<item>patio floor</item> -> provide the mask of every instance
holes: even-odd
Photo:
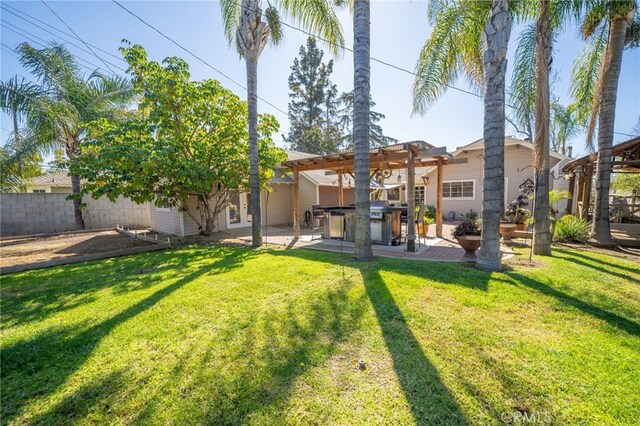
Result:
[[[427,260],[463,262],[464,251],[450,235],[455,224],[445,224],[443,226],[443,238],[435,238],[435,226],[430,226],[427,239],[421,239],[420,244],[416,240],[416,253],[406,252],[406,244],[395,246],[373,245],[373,254],[377,256],[422,260]],[[308,228],[301,227],[301,237],[296,240],[293,236],[293,227],[283,225],[265,227],[263,235],[264,243],[282,245],[290,247],[345,253],[354,253],[354,243],[338,240],[322,239],[319,229],[314,231]],[[239,228],[232,230],[228,230],[224,233],[244,241],[251,241],[251,228]],[[513,251],[502,245],[503,260],[513,257]]]

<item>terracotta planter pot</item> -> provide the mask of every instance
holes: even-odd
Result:
[[[481,236],[477,235],[467,235],[456,238],[461,247],[465,250],[465,254],[463,257],[464,260],[470,261],[474,261],[477,259],[476,252],[480,247],[481,243]]]
[[[506,239],[510,239],[513,235],[513,233],[516,229],[517,225],[512,223],[501,223],[499,229],[499,231],[502,237]]]
[[[526,225],[523,223],[520,223],[516,224],[516,230],[520,231],[524,231],[526,229]]]

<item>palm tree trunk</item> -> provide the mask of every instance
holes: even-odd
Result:
[[[592,240],[601,245],[613,245],[610,231],[609,198],[612,147],[618,84],[625,41],[625,34],[629,16],[617,16],[612,19],[602,78],[603,87],[600,97],[598,138],[598,153],[596,171],[596,193],[594,209],[594,218],[592,224]]]
[[[370,108],[369,104],[370,88],[370,5],[368,0],[356,0],[354,6],[354,92],[353,129],[355,149],[355,193],[356,209],[355,248],[354,253],[357,260],[369,260],[373,258],[371,243],[370,214],[370,201],[369,197],[370,187],[369,132],[369,116]]]
[[[549,167],[550,115],[549,90],[549,71],[551,59],[551,41],[552,37],[550,24],[549,7],[549,0],[541,0],[541,12],[537,22],[536,35],[536,91],[535,124],[534,163],[537,175],[537,189],[535,196],[533,250],[535,254],[547,256],[551,255],[551,240],[549,210]]]
[[[258,136],[257,88],[257,61],[247,57],[246,60],[247,82],[248,104],[248,116],[249,122],[248,126],[249,140],[250,170],[250,186],[251,190],[250,194],[252,222],[252,247],[259,247],[262,245],[260,192],[259,163]]]
[[[81,208],[82,200],[78,198],[73,200],[75,224],[77,229],[84,229],[84,225]],[[77,175],[71,175],[71,179],[72,189],[73,194],[80,194],[80,177]]]
[[[501,213],[504,207],[504,151],[505,129],[505,78],[507,61],[506,57],[511,28],[511,21],[508,11],[509,4],[508,0],[492,0],[490,12],[483,32],[485,77],[484,116],[484,179],[483,183],[482,244],[476,266],[483,269],[492,270],[501,270],[500,238],[499,229]]]

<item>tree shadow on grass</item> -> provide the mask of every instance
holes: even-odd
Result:
[[[1,329],[7,329],[32,322],[41,321],[53,315],[93,302],[96,298],[95,293],[109,287],[116,295],[138,290],[144,290],[181,275],[183,271],[195,263],[210,257],[228,256],[233,250],[222,248],[197,251],[175,250],[147,253],[114,259],[94,261],[76,265],[69,265],[12,275],[3,277],[0,305],[2,310],[2,322]]]
[[[634,268],[608,262],[594,255],[588,256],[578,252],[576,250],[554,249],[554,257],[568,261],[576,264],[594,269],[598,271],[631,281],[635,283],[640,283],[640,267]],[[561,253],[561,257],[557,255]]]
[[[573,307],[585,313],[603,321],[629,334],[636,336],[640,336],[640,325],[636,322],[579,299],[566,293],[556,289],[549,285],[516,272],[507,272],[506,275],[512,278],[515,283],[531,288],[545,295],[550,296],[565,304]],[[506,280],[504,281],[514,283],[511,281]]]
[[[78,324],[68,327],[50,330],[4,348],[1,353],[3,391],[1,396],[3,421],[10,423],[32,399],[40,398],[45,395],[54,393],[75,372],[83,365],[98,345],[113,329],[154,306],[163,299],[200,276],[209,273],[220,273],[241,266],[244,261],[256,253],[248,250],[236,250],[215,262],[197,267],[193,271],[174,282],[165,286],[110,318],[82,330]],[[56,424],[66,423],[68,414],[63,405],[58,404],[36,422]]]
[[[387,347],[391,355],[395,371],[410,407],[416,423],[423,425],[443,424],[452,425],[469,423],[453,396],[442,381],[436,368],[426,356],[420,344],[409,327],[401,310],[396,303],[378,270],[368,268],[362,271],[362,275],[367,293],[377,315],[379,324]]]
[[[251,421],[259,423],[271,422],[276,423],[284,422],[287,403],[293,396],[297,379],[306,374],[309,369],[321,367],[334,355],[338,348],[359,326],[360,320],[367,307],[365,295],[353,300],[348,294],[352,286],[350,280],[343,280],[334,288],[319,292],[313,297],[308,297],[304,291],[302,295],[294,295],[284,305],[253,312],[260,304],[247,301],[249,311],[238,320],[230,319],[221,332],[191,348],[175,366],[165,389],[185,389],[185,395],[170,416],[188,419],[191,423],[214,424],[243,424]],[[134,423],[151,423],[167,405],[167,395],[158,394],[150,397],[144,410],[137,414]],[[304,418],[298,417],[299,422],[324,423],[332,419]],[[171,395],[171,400],[179,397]]]

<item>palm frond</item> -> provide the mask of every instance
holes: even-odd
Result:
[[[325,40],[333,54],[338,55],[341,49],[340,46],[345,44],[342,28],[334,7],[332,1],[328,0],[275,0],[275,3],[283,13],[305,29]]]
[[[478,85],[482,86],[482,58],[481,35],[488,3],[459,0],[450,0],[439,3],[437,8],[433,7],[428,14],[436,14],[437,18],[433,31],[421,50],[415,69],[416,76],[414,80],[413,91],[413,109],[414,113],[422,114],[446,91],[447,87],[455,82],[459,75],[463,72],[469,81]]]
[[[604,23],[593,35],[589,40],[574,63],[572,71],[572,80],[570,90],[572,101],[571,107],[575,114],[576,120],[581,124],[589,127],[586,143],[587,149],[593,150],[593,135],[598,113],[598,90],[602,66],[603,66],[608,38],[608,27]]]
[[[224,33],[230,44],[236,41],[236,33],[238,28],[242,6],[241,5],[240,0],[220,0],[220,4],[223,24]]]
[[[510,88],[510,103],[514,106],[513,111],[515,121],[517,125],[526,129],[530,137],[533,137],[532,130],[535,126],[534,125],[536,89],[535,79],[536,69],[536,25],[530,24],[521,32],[517,40],[517,44],[514,61],[515,65],[512,74]]]

